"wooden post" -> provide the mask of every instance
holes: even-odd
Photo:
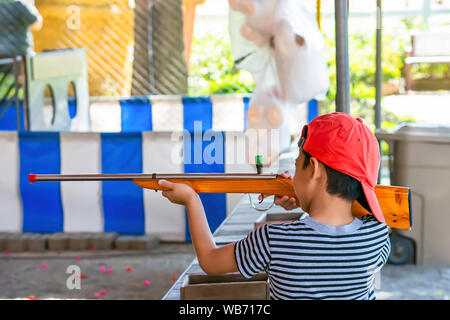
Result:
[[[321,0],[316,0],[316,17],[318,25],[318,28],[321,29]]]
[[[193,35],[193,31],[195,18],[195,14],[196,6],[205,2],[205,0],[183,0],[183,33],[184,39],[185,55],[186,65],[189,72],[189,66],[191,47]]]

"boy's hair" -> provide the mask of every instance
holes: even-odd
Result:
[[[331,168],[322,162],[321,163],[325,166],[327,174],[327,192],[333,195],[337,195],[337,196],[346,200],[352,201],[359,199],[363,192],[361,184],[359,181],[348,175]],[[311,156],[310,154],[306,152],[301,147],[301,151],[305,156],[304,162],[303,164],[303,168],[306,168],[309,164]],[[307,136],[307,129],[304,136],[305,140]]]

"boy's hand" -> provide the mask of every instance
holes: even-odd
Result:
[[[185,184],[181,183],[175,183],[162,179],[158,181],[159,185],[165,188],[170,189],[168,190],[162,191],[162,195],[174,203],[182,205],[187,205],[190,201],[198,196],[196,192],[189,186]]]
[[[292,210],[298,207],[296,198],[292,197],[290,198],[287,196],[279,197],[281,196],[275,196],[274,203],[282,207],[286,210]],[[292,177],[288,171],[285,171],[280,175],[284,178],[292,178]],[[264,197],[271,196],[265,194],[264,193]],[[261,200],[261,194],[258,199]]]

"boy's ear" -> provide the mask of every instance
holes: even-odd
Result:
[[[314,179],[318,179],[322,178],[323,174],[322,172],[324,168],[322,163],[316,158],[311,156],[309,165],[311,168],[311,178]]]

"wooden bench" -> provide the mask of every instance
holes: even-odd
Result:
[[[450,32],[435,32],[425,31],[411,34],[411,50],[407,51],[407,56],[405,60],[405,74],[406,90],[425,90],[450,89],[450,79],[440,79],[432,81],[427,80],[428,84],[424,84],[422,81],[413,79],[412,70],[412,65],[424,63],[431,64],[450,64]]]

